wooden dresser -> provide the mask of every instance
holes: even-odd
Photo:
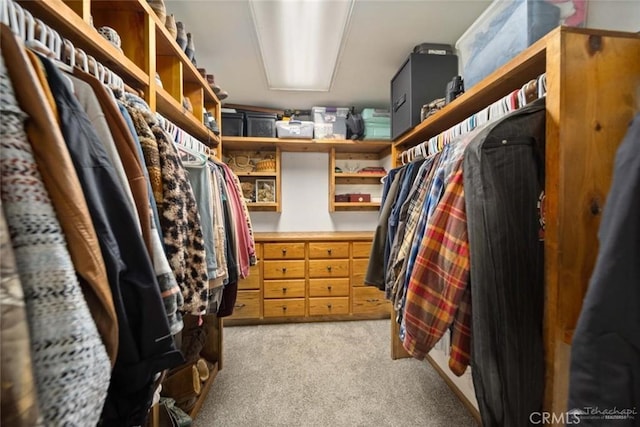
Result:
[[[364,281],[373,235],[367,232],[297,232],[293,233],[255,233],[258,264],[252,267],[248,277],[239,281],[238,294],[233,315],[225,319],[225,324],[245,324],[334,320],[357,320],[390,318],[391,305],[384,297],[384,293],[375,287],[365,286]]]

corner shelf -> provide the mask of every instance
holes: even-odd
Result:
[[[275,161],[275,171],[254,171],[244,172],[242,171],[234,172],[239,179],[241,183],[252,183],[254,186],[252,198],[255,200],[255,187],[256,181],[263,179],[273,181],[275,186],[275,202],[247,202],[247,207],[249,211],[273,212],[281,212],[281,200],[282,196],[281,189],[281,152],[279,147],[272,145],[252,145],[248,147],[242,144],[229,144],[225,136],[224,143],[224,151],[222,159],[226,161],[232,157],[243,156],[254,161],[254,165],[258,159],[264,159],[271,156]],[[245,201],[249,198],[245,196]]]
[[[380,153],[373,152],[344,152],[335,147],[329,152],[329,212],[344,211],[375,211],[380,209],[380,202],[336,202],[335,197],[337,193],[337,186],[343,186],[347,185],[354,186],[381,186],[381,180],[387,173],[373,173],[335,172],[337,161],[373,161],[379,165]]]

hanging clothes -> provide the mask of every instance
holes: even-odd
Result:
[[[544,186],[543,151],[545,136],[545,104],[543,99],[520,109],[489,125],[466,149],[464,161],[464,183],[471,258],[470,264],[472,313],[472,373],[474,386],[484,426],[530,425],[530,413],[541,411],[544,388],[544,362],[542,328],[544,300],[543,270],[544,264],[543,243],[540,237],[540,212],[538,205]]]
[[[149,183],[140,159],[134,138],[119,109],[103,84],[94,77],[76,68],[74,70],[76,95],[78,91],[78,79],[87,84],[89,89],[94,91],[108,128],[103,130],[104,133],[110,132],[112,137],[106,136],[102,137],[103,143],[110,138],[114,145],[115,154],[120,159],[125,176],[120,178],[124,187],[129,187],[141,229],[142,236],[152,261],[172,336],[182,329],[183,325],[181,316],[177,309],[182,303],[182,296],[175,278],[168,264],[159,234],[155,229],[155,222],[150,204]],[[92,96],[88,93],[84,93],[85,103],[90,103]],[[98,115],[93,121],[101,121]],[[98,109],[94,105],[93,110]],[[83,92],[87,91],[86,87]]]
[[[611,187],[604,208],[599,230],[599,248],[597,258],[572,341],[568,408],[587,413],[579,419],[580,425],[593,426],[604,425],[605,421],[601,416],[604,411],[621,418],[609,420],[610,425],[640,426],[640,417],[637,412],[640,399],[640,309],[640,198],[638,190],[640,186],[640,114],[635,115],[616,154]],[[590,413],[587,408],[598,408],[600,413]]]
[[[20,280],[5,218],[0,200],[0,330],[2,338],[2,351],[0,355],[0,369],[2,380],[0,400],[0,424],[7,426],[24,427],[43,426],[43,422],[38,404],[36,385],[33,372],[31,353],[31,345],[23,289]]]
[[[422,206],[426,197],[427,185],[433,172],[434,157],[429,157],[421,164],[409,194],[400,209],[396,234],[393,239],[385,275],[385,293],[387,298],[391,300],[394,308],[400,317],[401,321],[401,308],[403,303],[405,291],[404,280],[406,273],[408,253],[413,241]]]
[[[93,76],[75,67],[71,76],[77,97],[81,87],[86,87],[87,99],[91,96],[90,91],[100,107],[107,129],[104,129],[105,136],[100,138],[104,141],[108,141],[109,134],[113,143],[113,156],[118,158],[122,166],[124,180],[123,187],[130,189],[131,199],[134,204],[142,235],[149,254],[152,254],[151,233],[151,214],[148,199],[147,180],[143,171],[141,160],[138,155],[133,138],[115,102],[113,96],[102,83]]]
[[[126,94],[126,105],[132,118],[146,157],[149,152],[153,157],[144,161],[154,166],[148,169],[153,184],[153,176],[155,172],[156,152],[151,146],[157,147],[158,162],[161,172],[160,177],[161,185],[159,194],[154,190],[161,223],[165,250],[169,263],[182,292],[184,303],[179,309],[185,313],[200,315],[206,312],[208,296],[208,280],[205,248],[197,205],[189,182],[175,147],[144,101],[135,95]]]
[[[107,393],[111,368],[108,356],[81,290],[66,244],[66,240],[43,182],[24,128],[26,114],[19,108],[5,64],[8,49],[12,59],[21,56],[14,50],[18,44],[9,42],[12,37],[3,26],[3,50],[0,60],[0,112],[3,118],[0,122],[0,171],[2,178],[1,197],[15,255],[20,279],[25,291],[25,300],[30,331],[32,356],[40,409],[46,425],[97,425]],[[24,79],[26,75],[35,81],[34,73],[28,72],[13,75],[14,79]],[[25,67],[28,63],[22,54],[22,60],[17,66]]]
[[[35,54],[29,51],[24,52],[10,33],[3,33],[2,40],[6,55],[12,59],[8,64],[9,72],[23,77],[16,80],[15,89],[19,104],[30,117],[25,127],[35,157],[67,241],[70,254],[85,298],[109,356],[112,366],[114,365],[118,349],[118,331],[119,327],[104,262],[97,237],[79,180],[57,123],[57,110],[51,110],[49,102],[56,104],[48,87],[37,83],[47,79]],[[29,79],[23,78],[32,75]]]
[[[142,425],[150,406],[153,392],[153,380],[156,373],[181,363],[182,358],[173,341],[160,296],[159,288],[148,253],[141,239],[131,238],[139,235],[137,221],[105,151],[83,110],[66,84],[64,78],[52,62],[45,58],[41,58],[58,110],[63,134],[81,183],[98,236],[109,279],[120,328],[118,357],[112,375],[108,397],[103,409],[102,422],[106,425]]]
[[[379,213],[378,222],[371,248],[368,266],[365,275],[365,284],[372,285],[384,290],[384,260],[386,252],[386,248],[388,231],[388,219],[401,183],[405,168],[398,168],[391,171],[387,176],[386,181],[392,180],[383,196],[384,201]]]
[[[207,164],[207,159],[199,159],[191,161],[187,160],[182,162],[188,179],[191,185],[198,209],[206,256],[207,277],[210,283],[209,288],[213,287],[213,281],[215,280],[217,272],[217,264],[215,247],[212,211],[213,202],[211,199],[211,182],[210,171]]]

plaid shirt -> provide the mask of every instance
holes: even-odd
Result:
[[[457,375],[461,375],[469,364],[470,334],[470,300],[468,296],[469,266],[469,253],[461,162],[458,160],[453,177],[449,180],[443,197],[427,225],[425,237],[422,241],[407,291],[404,317],[406,333],[403,343],[406,350],[415,358],[423,359],[453,323],[450,368]]]
[[[424,178],[416,182],[418,182],[416,191],[410,197],[405,228],[404,229],[404,236],[395,257],[390,257],[390,264],[393,271],[392,275],[393,283],[390,294],[395,309],[401,316],[401,307],[405,289],[405,275],[407,260],[421,215],[421,209],[427,196],[428,186],[431,181],[431,176],[435,168],[435,162],[431,163],[423,163],[424,171],[424,175],[420,174],[418,176]]]

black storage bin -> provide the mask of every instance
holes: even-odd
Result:
[[[222,112],[222,136],[244,136],[244,113],[236,113]]]
[[[445,97],[447,83],[458,74],[458,59],[456,55],[446,55],[411,53],[391,81],[391,135],[393,140],[408,130],[420,123],[420,112],[422,106],[436,99]]]
[[[267,137],[276,138],[276,126],[277,114],[275,114],[247,112],[245,113],[246,123],[246,136],[251,137]]]

